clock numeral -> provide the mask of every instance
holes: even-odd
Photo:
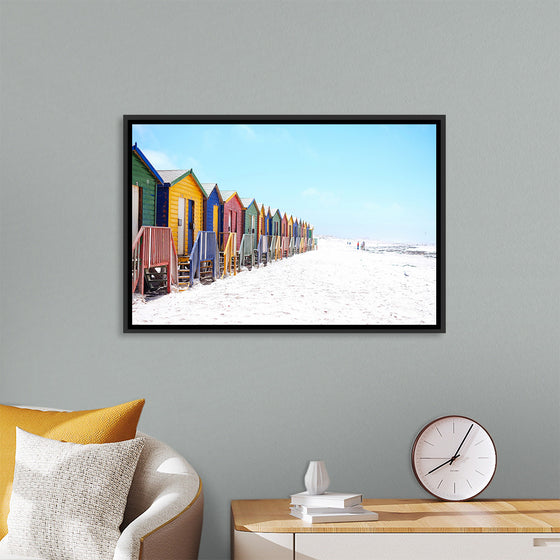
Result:
[[[485,440],[483,439],[478,442],[474,444],[476,446],[484,442]]]
[[[484,473],[480,472],[479,470],[475,469],[475,473],[476,472],[482,476],[485,476]]]
[[[470,488],[472,489],[472,485],[470,483],[468,479],[466,479],[466,481]]]
[[[438,490],[443,482],[443,479],[441,479],[437,487]]]
[[[436,429],[438,433],[440,436],[440,437],[444,438],[443,437],[438,427],[436,425]]]
[[[434,446],[434,444],[426,440],[423,440],[424,442],[432,446]]]

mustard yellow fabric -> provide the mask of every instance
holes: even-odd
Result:
[[[140,415],[145,401],[141,399],[111,407],[93,410],[66,412],[36,410],[0,405],[0,539],[7,533],[7,519],[11,495],[15,461],[16,427],[37,435],[47,438],[81,444],[118,442],[134,438]]]

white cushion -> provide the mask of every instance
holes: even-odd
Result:
[[[10,554],[38,558],[46,557],[50,560],[112,560],[116,545],[120,534],[119,527],[122,521],[129,490],[138,460],[144,444],[140,438],[115,443],[83,445],[46,439],[17,428],[17,439],[13,489],[8,520],[8,533],[2,542],[2,549]]]
[[[44,560],[38,557],[22,556],[4,555],[0,553],[0,560]]]

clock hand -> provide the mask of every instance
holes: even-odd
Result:
[[[454,455],[451,459],[451,460],[450,464],[452,464],[455,459],[459,457],[459,451],[464,443],[467,437],[474,425],[472,423],[468,430],[460,444]]]
[[[461,455],[457,455],[455,456],[436,467],[429,471],[426,475],[430,474],[435,471],[447,464],[451,464],[453,461],[455,459]]]

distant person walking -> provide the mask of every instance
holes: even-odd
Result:
[[[366,242],[362,241],[361,248],[363,250],[365,250],[365,243]]]

